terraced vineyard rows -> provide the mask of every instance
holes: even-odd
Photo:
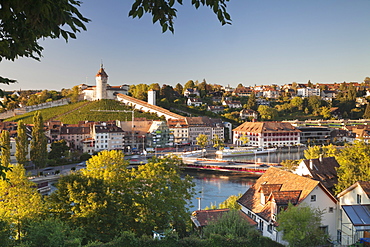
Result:
[[[75,124],[79,121],[106,121],[113,120],[130,121],[132,117],[132,112],[100,112],[95,110],[122,110],[131,111],[132,108],[124,105],[117,101],[113,100],[102,100],[98,101],[95,101],[90,104],[85,106],[78,110],[62,116],[57,120],[61,120],[64,123]],[[140,118],[144,117],[148,119],[158,119],[157,115],[146,113],[135,112],[134,117],[136,118]]]
[[[87,102],[84,101],[76,103],[60,106],[48,108],[40,110],[41,113],[45,121],[51,119],[56,116],[65,114],[66,113],[81,106]],[[17,115],[17,116],[6,119],[4,121],[16,121],[22,120],[27,124],[32,124],[33,122],[33,117],[35,113],[34,110],[33,112],[29,112],[25,114],[21,115]]]
[[[45,109],[41,110],[41,113],[45,121],[51,119],[55,120],[59,120],[66,124],[76,124],[80,121],[106,121],[113,120],[130,121],[132,117],[132,112],[100,112],[94,110],[122,110],[131,111],[132,108],[124,105],[117,101],[113,100],[101,100],[97,101],[90,102],[86,105],[86,101],[80,102],[73,104]],[[27,123],[30,124],[32,123],[32,118],[35,112],[31,112],[26,114],[10,118],[4,121],[18,121],[22,119]],[[156,114],[144,113],[139,112],[135,111],[134,116],[136,118],[159,119]]]

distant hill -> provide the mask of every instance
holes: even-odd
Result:
[[[113,100],[101,100],[99,101],[84,101],[61,106],[44,109],[40,110],[41,113],[45,121],[52,120],[59,120],[66,124],[76,124],[80,121],[107,121],[112,120],[131,121],[132,116],[132,112],[100,112],[95,110],[114,110],[131,111],[132,108],[124,105],[117,101]],[[25,114],[9,118],[3,121],[17,121],[22,120],[28,124],[32,124],[34,112],[30,112]],[[136,118],[159,119],[159,118],[156,114],[144,113],[139,112],[135,110],[134,117]]]

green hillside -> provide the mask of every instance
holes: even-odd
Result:
[[[131,111],[132,108],[124,105],[117,101],[113,100],[102,100],[98,101],[87,102],[85,101],[67,105],[40,110],[43,117],[45,121],[53,119],[54,120],[59,120],[66,124],[76,124],[80,121],[106,121],[113,120],[130,121],[132,117],[132,112],[100,112],[95,110],[122,110]],[[26,123],[32,124],[32,119],[34,112],[32,112],[25,114],[10,118],[4,121],[18,121],[22,119]],[[144,113],[139,112],[135,110],[134,117],[136,118],[159,119],[156,114]]]

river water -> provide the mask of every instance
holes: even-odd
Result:
[[[191,201],[192,206],[191,211],[197,210],[199,206],[199,199],[200,197],[201,210],[208,206],[209,208],[212,204],[217,206],[222,202],[232,195],[244,194],[250,186],[252,186],[256,180],[256,178],[251,178],[244,175],[242,173],[229,175],[230,173],[225,174],[218,172],[219,173],[207,172],[183,172],[193,177],[193,182],[196,184],[195,189],[197,193]],[[233,160],[246,160],[255,161],[263,163],[278,163],[285,159],[295,160],[303,158],[303,150],[299,150],[291,151],[287,150],[287,152],[280,152],[254,156],[255,155],[247,156],[239,156],[228,159]]]
[[[279,163],[284,160],[296,160],[304,158],[304,156],[303,149],[297,150],[291,150],[287,149],[283,151],[285,152],[277,152],[259,155],[238,156],[231,157],[227,157],[224,159],[228,160],[249,161],[256,161],[260,163]]]
[[[203,172],[187,172],[185,173],[193,177],[193,181],[196,185],[195,188],[196,194],[191,201],[192,206],[191,211],[198,210],[200,199],[200,208],[203,209],[208,206],[210,208],[212,204],[218,206],[222,202],[226,200],[229,196],[233,195],[244,194],[250,186],[252,186],[256,179],[248,177],[242,174],[226,175],[221,173]]]

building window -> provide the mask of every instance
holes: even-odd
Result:
[[[361,195],[359,194],[357,194],[357,204],[361,204]]]
[[[337,230],[337,242],[340,243],[341,243],[342,235],[342,234],[341,230]]]
[[[259,229],[262,233],[263,231],[263,224],[264,226],[263,220],[260,219],[259,222]]]
[[[328,234],[328,226],[320,226],[320,230],[321,230],[326,234]]]
[[[272,233],[273,229],[273,225],[271,224],[269,224],[267,228],[267,231],[271,233]]]
[[[311,202],[315,202],[316,200],[316,195],[311,195]]]
[[[333,207],[329,207],[329,208],[328,212],[331,213],[335,212],[334,211],[334,208]]]

